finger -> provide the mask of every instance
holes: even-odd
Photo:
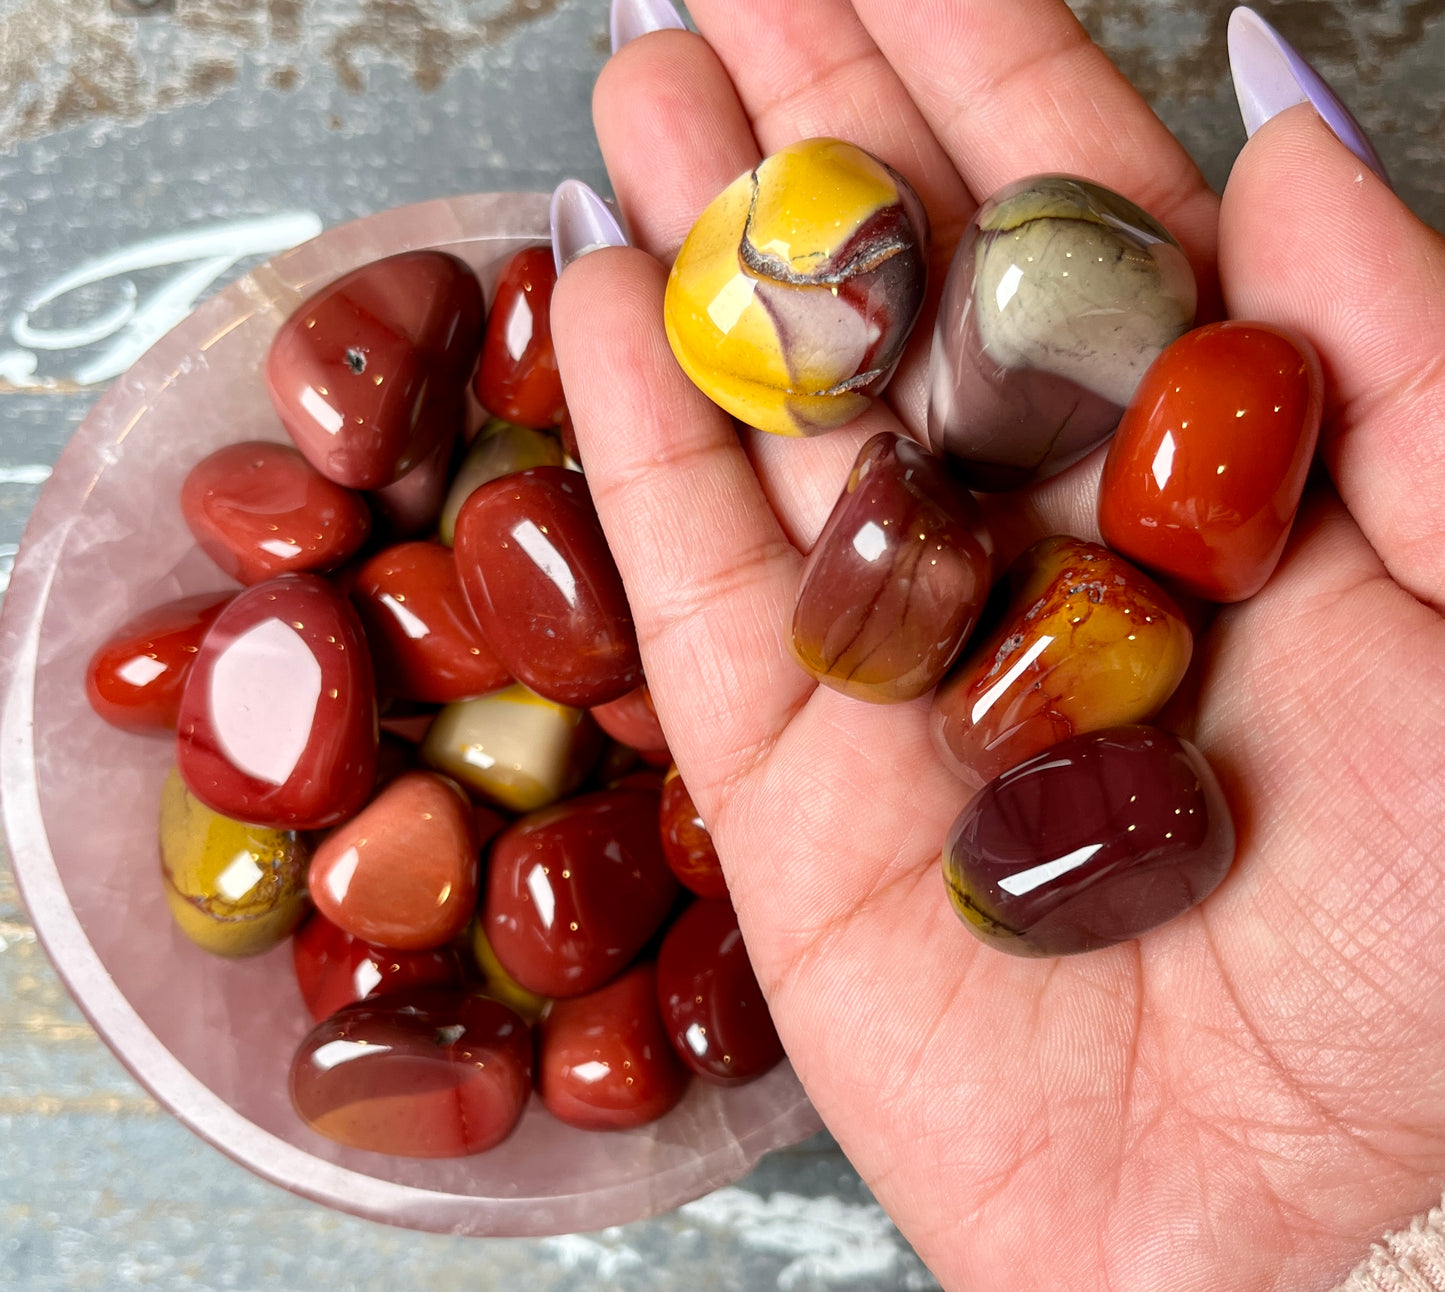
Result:
[[[565,391],[596,506],[632,606],[644,663],[670,746],[701,806],[726,782],[758,764],[814,686],[792,659],[786,638],[802,560],[772,514],[729,418],[695,389],[674,362],[660,325],[665,272],[655,259],[633,249],[610,249],[585,256],[564,270],[554,294],[553,333]]]
[[[1420,599],[1445,609],[1445,524],[1438,501],[1445,496],[1445,240],[1414,218],[1401,202],[1340,143],[1313,109],[1301,105],[1269,121],[1245,147],[1230,178],[1221,215],[1221,280],[1231,316],[1273,322],[1296,330],[1315,343],[1325,368],[1327,399],[1321,449],[1342,499],[1393,577]]]
[[[613,188],[635,244],[669,264],[698,214],[727,184],[756,165],[761,158],[747,118],[724,67],[705,41],[691,32],[669,30],[653,33],[624,45],[604,67],[593,93],[593,113],[597,135]]]
[[[731,77],[764,154],[805,137],[832,136],[847,139],[884,160],[904,175],[919,193],[934,226],[935,241],[951,249],[972,212],[973,200],[901,81],[846,0],[811,0],[805,4],[778,4],[760,0],[692,0],[691,13]]]
[[[973,193],[981,199],[1008,183],[1038,172],[1071,172],[1119,191],[1163,221],[1189,254],[1201,282],[1201,314],[1210,306],[1217,204],[1195,164],[1134,89],[1091,40],[1062,0],[915,0],[904,6],[889,0],[856,0],[856,10],[878,47],[899,71],[902,82]]]

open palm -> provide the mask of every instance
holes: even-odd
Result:
[[[662,32],[628,44],[603,72],[594,106],[608,169],[640,250],[591,254],[566,270],[553,305],[558,352],[589,480],[632,601],[652,691],[679,766],[718,844],[754,964],[793,1062],[824,1119],[892,1216],[946,1286],[976,1289],[1327,1288],[1382,1230],[1434,1202],[1445,1177],[1445,770],[1445,525],[1445,248],[1302,107],[1271,121],[1244,152],[1221,206],[1184,153],[1056,0],[692,1],[702,34]],[[920,430],[927,319],[885,407],[840,433],[800,442],[742,432],[687,384],[668,351],[660,319],[665,267],[700,209],[729,181],[781,144],[822,133],[850,139],[887,160],[917,187],[933,220],[937,281],[979,197],[1032,172],[1069,171],[1122,190],[1171,228],[1231,315],[1289,325],[1316,342],[1329,382],[1323,461],[1279,572],[1254,600],[1225,610],[1195,648],[1203,663],[1192,735],[1221,774],[1241,840],[1233,873],[1203,907],[1134,943],[1063,961],[1017,961],[978,944],[952,914],[937,867],[941,841],[968,794],[938,761],[927,733],[927,702],[871,707],[816,686],[791,659],[787,636],[800,568],[863,440],[883,428]],[[1098,460],[994,509],[1005,557],[1046,531],[1092,535]]]

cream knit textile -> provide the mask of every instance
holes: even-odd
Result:
[[[1408,1230],[1386,1234],[1382,1242],[1372,1247],[1370,1254],[1334,1292],[1445,1292],[1445,1210],[1439,1205],[1427,1214],[1414,1218]]]

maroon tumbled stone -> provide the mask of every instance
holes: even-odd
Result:
[[[954,907],[970,931],[997,948],[1022,956],[1050,956],[1086,951],[1136,938],[1198,904],[1221,882],[1233,861],[1235,838],[1228,807],[1212,770],[1197,749],[1173,734],[1145,726],[1127,726],[1075,736],[1035,756],[983,786],[952,827],[943,854],[944,873]]]
[[[588,794],[523,817],[498,836],[492,844],[486,896],[481,914],[482,927],[504,969],[526,988],[542,996],[567,997],[589,992],[621,972],[651,937],[670,909],[679,889],[663,857],[658,828],[659,795],[645,789],[614,789]]]
[[[363,266],[310,297],[283,323],[267,355],[266,378],[273,405],[298,449],[325,477],[354,489],[380,489],[420,465],[458,424],[467,382],[481,345],[484,305],[480,284],[466,263],[442,251],[422,250],[392,256]]]
[[[423,1158],[455,1157],[480,1152],[502,1142],[519,1121],[531,1090],[532,1046],[527,1026],[509,1007],[489,998],[423,989],[347,1006],[316,1027],[298,1049],[289,1072],[292,1106],[313,1130],[339,1143],[386,1154]]]
[[[861,450],[843,491],[805,564],[792,626],[793,651],[804,668],[822,683],[857,698],[881,703],[914,699],[934,686],[955,658],[976,622],[990,588],[992,542],[975,499],[938,459],[904,437],[886,432],[870,439]]]
[[[592,707],[620,698],[644,682],[631,611],[583,476],[563,468],[544,465],[482,484],[467,500],[457,517],[454,548],[462,585],[474,616],[498,657],[516,679],[549,700],[574,707]]]
[[[717,1085],[739,1085],[763,1075],[783,1057],[783,1049],[745,948],[731,902],[725,899],[697,900],[680,915],[663,940],[657,962],[659,1004],[668,1035],[680,1058],[695,1074]]]
[[[670,1045],[658,1010],[656,966],[643,962],[600,989],[578,998],[554,1001],[539,1030],[537,1088],[548,1111],[568,1125],[589,1130],[625,1129],[649,1123],[669,1111],[685,1093],[690,1076]]]

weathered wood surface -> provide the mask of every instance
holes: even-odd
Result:
[[[27,514],[55,457],[122,355],[113,339],[53,351],[19,344],[10,329],[23,304],[64,272],[142,240],[242,218],[306,212],[328,225],[386,207],[467,189],[550,188],[567,173],[606,184],[587,113],[590,86],[606,54],[606,0],[174,0],[170,14],[118,18],[105,0],[0,0],[0,586],[4,583]],[[157,1110],[80,1018],[39,949],[2,858],[0,865],[0,1286],[8,1288],[364,1288],[423,1287],[693,1289],[927,1288],[934,1284],[827,1138],[769,1158],[748,1180],[668,1217],[594,1235],[539,1241],[479,1241],[400,1232],[333,1213],[285,1194],[236,1167]],[[1445,221],[1445,0],[1285,0],[1260,5],[1339,89],[1375,139],[1406,200],[1439,228]],[[1196,155],[1212,182],[1220,185],[1243,138],[1227,76],[1224,33],[1230,0],[1073,0],[1076,11]],[[114,303],[114,281],[74,294],[64,310],[31,319],[52,331],[75,326]],[[134,276],[142,292],[155,288],[165,269]],[[253,256],[228,267],[217,284],[255,262]]]

